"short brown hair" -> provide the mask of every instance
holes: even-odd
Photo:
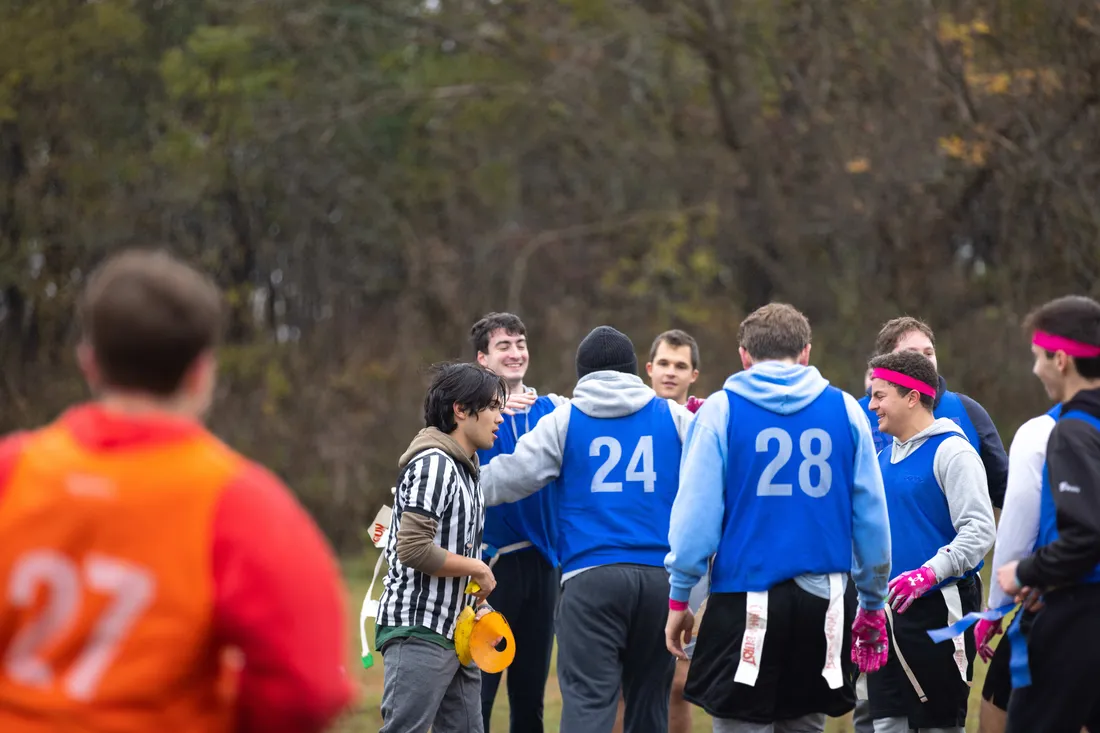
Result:
[[[149,393],[161,397],[171,396],[178,390],[185,374],[200,354],[214,347],[220,339],[223,322],[223,305],[220,291],[210,278],[164,251],[131,250],[107,259],[90,277],[78,305],[77,316],[81,326],[81,338],[92,347],[105,386]]]
[[[890,320],[883,324],[876,338],[875,345],[875,355],[892,353],[901,339],[905,334],[914,331],[918,331],[927,336],[934,347],[935,343],[934,331],[925,323],[915,317],[907,316],[902,316]]]
[[[808,319],[799,311],[791,305],[783,303],[769,303],[753,312],[741,322],[739,329],[739,344],[755,360],[797,358],[806,346],[811,343],[812,334]]]
[[[902,352],[881,354],[871,359],[868,366],[872,369],[884,369],[894,371],[928,385],[934,391],[938,391],[939,380],[936,368],[932,364],[931,360],[918,352],[910,351],[900,351]],[[920,401],[927,409],[933,409],[936,397],[920,393]],[[913,389],[892,382],[900,395],[905,396]]]
[[[491,312],[482,317],[470,328],[470,342],[476,353],[488,353],[490,341],[493,333],[498,330],[502,330],[506,333],[513,336],[526,336],[525,326],[519,317],[510,313]]]
[[[661,343],[665,343],[674,348],[679,348],[687,345],[690,349],[692,365],[692,369],[699,369],[700,358],[698,345],[695,339],[690,335],[684,331],[677,329],[672,329],[659,334],[654,340],[651,346],[649,357],[650,363],[655,359],[657,351]]]
[[[1100,346],[1100,304],[1090,298],[1082,296],[1065,296],[1049,302],[1032,311],[1025,319],[1024,328],[1030,337],[1036,331],[1042,331],[1093,346]],[[1100,379],[1100,358],[1086,358],[1074,357],[1074,363],[1078,373],[1085,379]],[[1047,349],[1048,356],[1054,355]]]

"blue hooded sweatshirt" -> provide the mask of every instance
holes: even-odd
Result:
[[[850,481],[851,487],[835,486],[825,491],[848,490],[850,496],[838,495],[851,504],[851,572],[863,609],[883,609],[890,573],[891,546],[885,491],[866,415],[854,397],[830,386],[815,368],[766,360],[728,378],[722,390],[708,397],[688,429],[680,470],[680,488],[673,505],[670,529],[670,551],[664,563],[671,576],[670,598],[684,602],[715,559],[712,588],[719,592],[722,581],[717,574],[729,506],[745,506],[740,486],[729,486],[729,448],[731,400],[738,401],[738,422],[745,415],[760,420],[794,417],[803,410],[821,410],[824,404],[843,406],[844,414],[838,416],[832,409],[822,412],[834,425],[846,423],[850,435],[842,436],[848,451],[833,456],[847,455],[853,464],[841,466],[837,481]],[[768,466],[778,465],[782,456],[788,460],[774,472],[763,471],[757,496],[814,497],[826,481],[820,468],[830,451],[818,436],[825,431],[813,427],[803,432],[801,441],[795,439],[788,455],[782,440]],[[827,574],[806,572],[793,578],[801,588],[822,598],[829,598]],[[781,429],[761,432],[756,441],[756,450],[775,449],[775,432],[787,434]],[[792,489],[790,483],[771,483],[788,475],[801,487]],[[790,537],[791,542],[818,540],[812,537]],[[778,474],[785,466],[798,472]],[[723,564],[735,566],[738,560],[727,559]],[[839,527],[837,532],[848,533],[848,527]],[[820,397],[828,402],[814,405]]]

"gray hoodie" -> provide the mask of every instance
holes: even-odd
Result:
[[[560,405],[519,440],[513,454],[500,454],[481,469],[481,484],[486,506],[514,502],[529,496],[557,478],[561,469],[572,406],[594,418],[615,418],[630,415],[645,407],[657,394],[637,376],[615,371],[598,371],[587,375],[578,381],[571,401]],[[686,408],[669,399],[671,413],[682,442],[693,416]]]
[[[911,454],[929,438],[944,433],[953,433],[958,437],[951,437],[941,441],[934,458],[933,471],[937,482],[946,497],[952,524],[957,533],[956,538],[925,563],[936,575],[938,579],[961,576],[978,565],[993,545],[996,537],[996,529],[992,507],[988,492],[985,468],[978,453],[968,441],[960,427],[949,418],[937,418],[933,424],[904,442],[895,438],[889,449],[891,464],[896,464]],[[907,569],[893,569],[897,572]]]

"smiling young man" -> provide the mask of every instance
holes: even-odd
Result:
[[[999,508],[1003,505],[1008,469],[1008,459],[1003,445],[995,426],[985,409],[976,401],[965,395],[947,390],[946,380],[939,374],[933,404],[933,415],[937,418],[947,418],[959,425],[966,438],[978,452],[986,471],[988,490],[993,506]],[[916,318],[904,316],[885,322],[876,338],[875,355],[911,351],[924,355],[938,372],[934,333],[928,325]],[[877,414],[869,405],[871,398],[869,391],[860,401],[867,413],[872,429],[876,450],[881,451],[890,445],[891,439],[879,430]]]
[[[54,423],[0,442],[0,655],[0,728],[4,733],[198,731],[246,733],[321,733],[351,701],[353,689],[347,675],[346,596],[336,559],[317,526],[276,476],[230,449],[202,425],[215,392],[218,344],[224,317],[224,297],[211,279],[167,253],[134,250],[110,258],[89,276],[78,307],[78,363],[95,399],[65,411]]]
[[[556,525],[551,493],[541,492],[517,502],[486,508],[483,553],[498,580],[497,590],[487,600],[508,619],[516,642],[516,657],[506,673],[511,733],[542,733],[544,697],[553,648],[554,610],[557,603],[559,578],[555,545]],[[514,453],[518,440],[567,399],[553,394],[542,396],[523,383],[531,360],[525,325],[514,313],[489,313],[472,325],[469,338],[479,363],[502,377],[508,388],[508,408],[495,444],[478,452],[481,466],[488,466],[497,455]],[[485,731],[489,731],[491,715],[502,674],[482,674],[481,698]]]
[[[1007,733],[1054,733],[1062,731],[1100,730],[1100,686],[1094,671],[1100,667],[1100,303],[1086,297],[1068,296],[1045,304],[1028,316],[1024,328],[1031,333],[1035,374],[1061,408],[1047,444],[1036,549],[1032,556],[1005,564],[997,570],[997,582],[1005,593],[1030,602],[1035,594],[1042,593],[1042,608],[1038,611],[1027,638],[1029,685],[1014,688],[1008,706]]]
[[[854,707],[853,662],[863,671],[877,670],[887,658],[884,603],[889,571],[890,538],[885,498],[868,425],[855,398],[834,387],[809,364],[811,329],[807,318],[791,305],[773,302],[753,312],[739,326],[742,371],[727,378],[724,389],[708,397],[689,429],[669,533],[670,551],[664,562],[672,577],[665,632],[667,649],[681,659],[695,623],[688,603],[693,588],[711,570],[710,593],[685,688],[685,697],[714,716],[714,733],[803,733],[824,730],[826,715],[842,716]]]
[[[878,457],[886,493],[892,542],[890,594],[892,653],[884,668],[867,676],[869,704],[875,733],[906,733],[911,730],[964,731],[975,647],[970,631],[950,643],[934,643],[926,633],[948,625],[981,607],[981,592],[976,577],[996,535],[983,462],[953,419],[934,417],[933,408],[938,375],[931,361],[919,353],[903,350],[873,358],[870,408],[875,411],[881,431],[894,440]]]
[[[479,669],[460,664],[454,645],[455,626],[463,608],[485,600],[497,584],[492,571],[481,559],[484,502],[479,482],[478,451],[492,447],[502,421],[501,410],[507,395],[503,379],[479,365],[458,363],[440,366],[423,402],[425,425],[398,461],[400,474],[396,488],[390,536],[384,552],[389,567],[380,599],[374,643],[384,658],[384,684],[381,705],[382,733],[434,732],[439,733],[483,733]],[[477,594],[469,595],[464,591],[471,578],[481,587]],[[486,604],[478,607],[479,616],[487,611]]]

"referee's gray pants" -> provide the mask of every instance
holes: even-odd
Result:
[[[558,646],[557,671],[563,706],[560,730],[570,733],[609,733],[613,730],[621,687],[625,703],[624,733],[649,733],[667,730],[669,698],[675,660],[665,646],[664,629],[668,614],[669,580],[665,568],[627,564],[615,564],[592,568],[566,580],[562,588],[556,623]]]

